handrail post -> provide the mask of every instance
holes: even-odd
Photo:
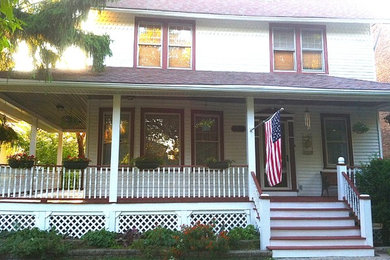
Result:
[[[373,246],[373,234],[372,223],[371,204],[371,200],[369,195],[363,194],[359,196],[360,200],[359,199],[360,206],[360,218],[361,236],[366,238],[366,242],[368,246]]]
[[[270,244],[271,231],[270,226],[270,196],[267,194],[262,194],[260,197],[260,206],[259,210],[261,214],[260,217],[260,250],[267,250],[267,246],[271,245]]]
[[[337,178],[338,196],[338,200],[344,200],[345,195],[344,186],[344,181],[345,183],[344,177],[342,174],[344,171],[346,174],[347,170],[347,167],[345,163],[345,161],[343,157],[339,157],[338,159],[337,170]]]

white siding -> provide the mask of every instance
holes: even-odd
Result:
[[[134,16],[129,14],[119,13],[108,11],[104,11],[98,16],[95,11],[91,11],[88,20],[83,26],[84,30],[90,31],[96,34],[101,35],[105,34],[109,35],[112,41],[110,45],[112,52],[112,56],[105,59],[105,66],[122,67],[133,67],[134,37]]]
[[[375,154],[379,152],[379,148],[378,135],[376,123],[376,112],[374,109],[346,107],[330,107],[310,106],[309,108],[311,115],[311,129],[307,131],[304,125],[304,112],[307,107],[290,106],[292,107],[285,107],[287,111],[294,113],[295,156],[296,162],[297,183],[299,191],[299,195],[306,196],[317,196],[321,195],[321,186],[320,171],[323,170],[323,153],[321,133],[320,113],[350,114],[351,126],[359,120],[363,122],[369,127],[369,131],[364,134],[357,134],[352,132],[352,141],[354,161],[356,167],[367,161]],[[302,136],[308,133],[312,135],[313,147],[313,154],[309,155],[303,154],[302,140]]]
[[[197,19],[196,24],[196,37],[195,42],[196,70],[224,71],[270,72],[269,26],[267,22],[244,21],[230,21]],[[376,80],[375,69],[373,43],[369,24],[333,24],[326,24],[327,40],[329,75],[334,76],[345,77],[368,80]],[[134,25],[135,15],[105,11],[99,16],[91,14],[91,18],[82,26],[87,30],[99,34],[107,34],[112,38],[111,48],[114,56],[106,58],[106,66],[132,67],[134,54]]]
[[[299,195],[306,196],[317,196],[321,194],[321,188],[320,171],[323,170],[323,162],[320,113],[337,113],[350,114],[351,125],[360,120],[366,124],[369,128],[369,132],[362,134],[357,134],[352,132],[352,140],[354,159],[355,165],[359,166],[363,163],[368,161],[370,157],[379,152],[379,148],[376,110],[369,108],[318,106],[312,106],[308,107],[311,113],[311,129],[307,131],[304,125],[304,112],[307,107],[301,106],[284,106],[287,111],[293,113],[294,125],[296,167],[297,179],[297,183],[299,190]],[[244,103],[219,103],[183,100],[183,101],[145,99],[137,98],[133,100],[122,99],[122,107],[135,107],[135,143],[134,147],[135,157],[139,156],[140,124],[140,113],[141,107],[160,108],[169,108],[184,109],[185,136],[184,138],[185,146],[184,150],[185,154],[185,164],[191,164],[191,110],[206,110],[223,111],[224,115],[224,151],[226,159],[234,160],[236,164],[246,164],[246,149],[245,132],[231,132],[231,125],[245,125],[245,118],[246,108]],[[98,121],[99,107],[110,107],[113,101],[109,100],[89,100],[90,104],[90,118],[89,122],[88,155],[93,161],[94,165],[97,159],[98,129]],[[309,155],[303,154],[302,141],[302,136],[311,132],[313,140],[313,154]],[[256,112],[269,106],[256,105]]]
[[[269,52],[269,28],[267,23],[254,22],[250,22],[203,20],[196,21],[196,70],[226,71],[268,72],[270,71]]]
[[[122,107],[135,107],[135,133],[134,156],[137,157],[140,153],[140,114],[141,108],[171,108],[184,110],[184,125],[185,131],[184,142],[185,164],[191,164],[191,110],[200,110],[223,111],[224,117],[224,138],[225,142],[224,151],[225,159],[234,160],[234,164],[246,164],[246,145],[245,132],[231,132],[231,125],[245,125],[245,104],[227,103],[216,103],[193,101],[183,101],[140,99],[137,98],[133,100],[122,99]],[[88,129],[88,157],[92,160],[91,164],[97,164],[98,150],[99,107],[112,107],[112,100],[108,99],[104,100],[97,100],[91,99],[89,102],[89,123],[90,129]]]
[[[373,40],[370,31],[370,24],[358,24],[354,25],[350,24],[327,24],[327,31],[328,54],[329,70],[330,76],[346,77],[367,80],[376,80],[375,69],[375,64],[373,46]]]

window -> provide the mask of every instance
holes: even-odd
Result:
[[[323,72],[327,73],[327,61],[325,56],[326,52],[325,29],[324,27],[319,28],[317,27],[309,28],[301,26],[288,26],[284,27],[279,25],[271,26],[272,40],[271,46],[272,50],[271,57],[271,71],[310,72]]]
[[[177,21],[171,22],[161,22],[153,20],[137,20],[137,28],[136,32],[137,36],[135,39],[137,39],[137,54],[135,60],[136,67],[162,68],[189,69],[194,69],[193,53],[194,51],[193,45],[194,37],[194,22],[188,22]]]
[[[193,164],[198,165],[205,165],[207,158],[214,158],[218,160],[223,160],[223,123],[222,112],[210,111],[192,111],[192,158]]]
[[[184,160],[183,146],[183,123],[184,125],[183,116],[183,110],[165,109],[142,109],[141,114],[141,119],[142,123],[141,130],[141,155],[161,158],[165,165],[178,165],[182,164]]]
[[[119,159],[119,165],[129,165],[133,155],[133,115],[133,109],[122,109],[121,117],[120,122],[120,136]],[[112,129],[112,109],[106,109],[102,108],[100,112],[100,123],[101,121],[99,144],[99,161],[101,165],[109,165],[111,158]]]
[[[337,163],[340,156],[344,157],[346,161],[346,164],[353,165],[352,150],[351,142],[350,123],[348,115],[321,115],[321,116],[323,147],[324,167],[327,168],[336,168]]]

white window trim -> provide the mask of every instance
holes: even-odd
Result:
[[[297,72],[297,57],[296,34],[296,30],[295,28],[287,27],[273,27],[272,30],[272,46],[273,62],[272,60],[273,67],[273,71],[278,72]],[[274,40],[275,32],[275,28],[276,30],[280,29],[284,30],[288,30],[292,29],[293,30],[294,40],[294,49],[281,48],[275,49],[275,38]],[[276,70],[275,67],[275,50],[278,51],[293,51],[294,55],[293,54],[294,66],[294,70]]]
[[[170,69],[188,70],[192,70],[193,64],[193,43],[194,39],[193,34],[193,26],[192,24],[182,23],[169,23],[167,26],[167,33],[168,37],[167,44],[167,68]],[[190,47],[191,49],[190,61],[190,65],[188,68],[182,67],[170,67],[169,64],[169,48],[171,47]],[[187,26],[190,28],[191,34],[191,44],[189,45],[170,45],[169,32],[171,26]]]
[[[137,41],[137,67],[140,68],[162,68],[163,62],[164,40],[163,23],[155,22],[143,21],[139,21],[137,25],[138,26]],[[139,65],[139,52],[140,48],[138,47],[141,45],[145,45],[160,46],[161,49],[160,54],[160,66],[145,66]],[[139,43],[140,31],[140,25],[143,25],[141,24],[152,25],[160,25],[161,31],[161,37],[160,44],[150,43]]]
[[[302,72],[325,72],[325,58],[324,51],[325,53],[324,46],[324,30],[322,29],[302,28],[301,27],[300,34],[300,46],[302,70]],[[314,51],[318,52],[321,51],[322,70],[316,70],[304,69],[303,66],[303,53],[304,49],[306,51]],[[320,32],[321,34],[321,40],[322,46],[321,50],[317,49],[303,48],[303,39],[302,32],[305,31],[309,31]]]

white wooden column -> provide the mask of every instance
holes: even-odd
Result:
[[[254,98],[249,96],[246,100],[247,113],[246,114],[247,119],[246,120],[247,138],[246,143],[247,149],[247,153],[248,175],[248,183],[250,183],[252,177],[251,176],[251,171],[256,172],[256,167],[255,146],[255,130],[251,131],[254,128],[255,124],[255,120],[254,115],[255,117],[254,106]],[[253,185],[249,185],[248,190],[249,196],[253,196],[251,195],[254,194],[253,188]]]
[[[120,124],[121,102],[121,95],[117,94],[113,96],[113,103],[112,126],[112,137],[111,150],[110,173],[110,183],[109,198],[109,202],[117,202],[118,177],[119,157],[120,132]]]
[[[37,133],[38,119],[36,118],[34,118],[32,123],[31,126],[30,139],[30,143],[29,154],[32,155],[36,156],[36,141]]]
[[[63,147],[63,132],[59,132],[58,135],[58,140],[57,157],[57,163],[55,164],[60,165],[62,164]]]

